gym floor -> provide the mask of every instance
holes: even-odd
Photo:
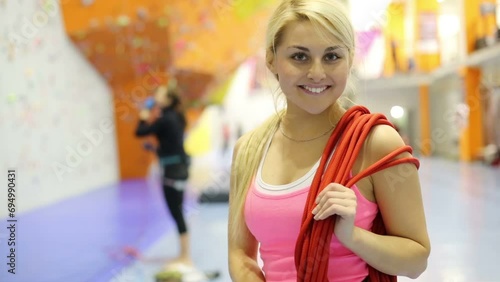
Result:
[[[152,177],[145,180],[127,181],[21,215],[18,222],[17,239],[18,245],[16,275],[8,275],[5,260],[0,265],[0,281],[17,282],[35,281],[40,282],[65,282],[69,281],[84,282],[153,282],[154,274],[161,269],[163,263],[177,253],[176,229],[164,206],[159,185]],[[470,281],[487,282],[499,281],[500,239],[500,170],[479,164],[464,164],[438,159],[421,159],[422,164],[420,173],[429,232],[432,244],[432,251],[427,270],[416,281],[400,277],[399,281],[460,282]],[[221,277],[215,281],[230,281],[227,269],[226,227],[227,223],[227,203],[209,203],[199,204],[196,200],[197,193],[192,191],[186,197],[187,218],[192,238],[192,253],[197,267],[202,270],[221,270]],[[194,183],[210,180],[224,182],[220,177],[213,177],[214,173],[198,170],[192,177]],[[0,230],[0,253],[7,253],[7,230]],[[227,169],[227,166],[216,166],[220,169]]]

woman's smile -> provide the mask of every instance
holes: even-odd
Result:
[[[317,96],[324,95],[331,87],[330,85],[316,86],[300,85],[299,87],[305,94],[313,96]]]

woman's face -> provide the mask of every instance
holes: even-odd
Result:
[[[276,54],[268,65],[270,70],[278,76],[280,86],[287,99],[289,110],[297,108],[311,114],[320,114],[330,107],[343,94],[350,71],[349,53],[345,46],[337,39],[333,37],[327,40],[318,33],[310,22],[302,21],[289,24],[284,31],[281,45],[277,47]]]
[[[167,95],[168,91],[167,87],[162,86],[158,88],[155,94],[155,102],[161,107],[167,107],[171,104],[171,100],[169,96]]]

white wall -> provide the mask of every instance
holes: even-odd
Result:
[[[111,91],[96,72],[67,39],[63,27],[61,12],[56,0],[40,1],[0,1],[0,149],[0,170],[5,182],[7,169],[17,169],[17,183],[16,196],[18,212],[23,212],[103,187],[118,180],[118,171],[113,108]],[[6,216],[6,189],[1,189],[0,198],[0,217]]]
[[[397,90],[377,91],[370,91],[361,87],[360,86],[356,96],[356,103],[366,106],[372,113],[382,113],[391,121],[390,111],[393,106],[400,106],[406,109],[408,114],[409,124],[408,133],[411,143],[414,148],[415,152],[419,152],[420,140],[420,115],[418,89],[416,88],[410,88]]]
[[[464,91],[461,79],[457,76],[450,76],[450,77],[437,81],[430,87],[431,129],[432,146],[433,154],[454,159],[458,159],[459,155],[459,143],[460,133],[463,129],[460,125],[456,115],[460,104],[463,104]]]

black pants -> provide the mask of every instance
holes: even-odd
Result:
[[[187,232],[186,224],[183,213],[183,206],[184,192],[183,190],[179,190],[171,186],[167,185],[163,185],[163,190],[165,199],[169,210],[177,226],[178,231],[181,235]]]

